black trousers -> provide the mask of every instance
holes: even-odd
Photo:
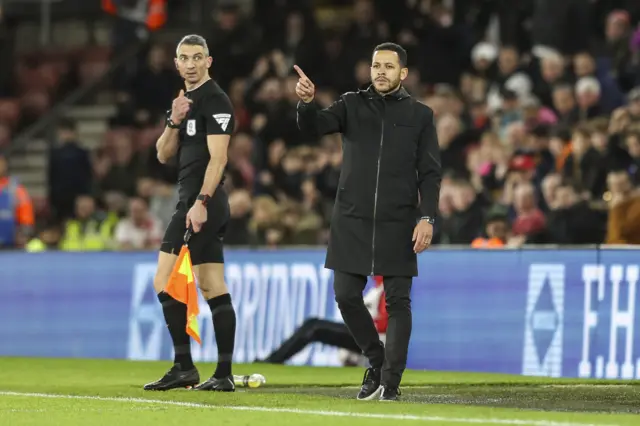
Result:
[[[408,350],[412,327],[411,303],[410,296],[412,281],[412,277],[383,277],[388,317],[388,325],[386,335],[386,348],[380,340],[371,316],[364,304],[363,297],[363,291],[368,277],[336,271],[334,275],[334,288],[336,300],[344,321],[361,350],[368,359],[370,364],[374,368],[382,368],[382,384],[391,387],[398,387],[406,366]]]
[[[302,350],[310,343],[318,342],[355,352],[360,353],[361,351],[345,324],[321,319],[313,318],[307,320],[296,330],[292,336],[282,343],[280,347],[273,352],[264,360],[265,362],[282,364]]]

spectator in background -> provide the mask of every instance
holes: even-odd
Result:
[[[464,153],[466,146],[466,141],[465,136],[462,131],[462,123],[459,117],[450,113],[446,113],[439,117],[436,126],[437,130],[438,140],[440,146],[442,162],[444,166],[445,170],[449,170],[463,174],[466,172]]]
[[[349,69],[354,69],[356,63],[360,58],[369,57],[373,47],[381,43],[390,36],[388,25],[377,15],[374,3],[370,0],[355,0],[353,7],[353,18],[349,27],[343,39],[345,42],[345,51],[349,53],[349,62],[347,65]]]
[[[267,245],[272,247],[281,243],[282,237],[282,232],[278,222],[278,206],[274,199],[269,196],[259,196],[254,199],[253,204],[253,213],[248,227],[252,244],[255,245]]]
[[[251,240],[249,232],[249,225],[251,218],[252,202],[250,193],[243,189],[232,191],[229,195],[230,217],[225,235],[225,244],[230,245],[249,245]]]
[[[207,37],[210,53],[217,63],[225,65],[216,67],[213,77],[226,93],[233,78],[239,75],[246,75],[251,72],[260,42],[252,24],[243,17],[237,4],[231,3],[225,3],[213,12],[213,29]]]
[[[39,252],[51,250],[58,250],[60,241],[62,234],[60,226],[56,221],[49,221],[42,225],[41,224],[37,237],[30,240],[25,247],[26,252]]]
[[[274,47],[281,46],[283,50],[284,60],[289,69],[293,67],[294,63],[299,65],[304,69],[320,69],[323,65],[322,56],[317,53],[322,51],[322,45],[318,36],[315,30],[311,25],[313,21],[305,21],[304,14],[295,10],[287,15],[283,36]]]
[[[600,54],[601,61],[606,68],[615,78],[617,83],[623,91],[630,90],[637,81],[633,73],[630,73],[630,66],[632,59],[632,53],[630,50],[630,40],[632,35],[630,15],[626,10],[613,10],[606,16],[604,33],[605,37],[602,43],[598,46],[596,51]]]
[[[600,105],[603,112],[609,113],[623,104],[624,99],[616,80],[610,74],[597,69],[597,65],[593,56],[587,52],[583,52],[574,56],[573,63],[574,74],[578,80],[588,77],[594,78],[599,82],[601,96]]]
[[[487,213],[484,231],[484,236],[478,237],[471,242],[471,247],[476,248],[501,248],[505,246],[508,240],[509,234],[509,224],[508,215],[504,208],[494,207]]]
[[[601,198],[605,190],[606,184],[606,171],[602,169],[603,159],[596,149],[591,144],[591,133],[586,127],[576,128],[573,134],[571,145],[571,153],[567,158],[563,167],[563,177],[573,182],[580,187],[581,196],[586,199],[597,199]]]
[[[151,250],[158,249],[163,236],[164,230],[159,219],[150,213],[147,202],[142,197],[134,197],[129,200],[129,214],[118,223],[115,229],[115,242],[118,250]]]
[[[539,100],[547,107],[553,107],[553,98],[552,100],[553,88],[557,85],[563,83],[567,83],[567,78],[565,77],[564,58],[556,51],[548,51],[543,55],[539,61],[539,70],[540,76],[534,84],[534,93]]]
[[[585,50],[589,45],[591,32],[589,23],[589,0],[537,0],[533,9],[532,24],[532,35],[533,53],[537,55],[545,48],[551,48],[557,50],[563,55],[570,55]]]
[[[607,172],[625,168],[634,185],[640,181],[640,47],[640,30],[633,34],[640,14],[639,1],[540,0],[515,3],[454,0],[355,1],[351,7],[335,1],[323,5],[324,11],[316,14],[309,0],[262,0],[255,2],[253,16],[249,22],[240,6],[218,1],[212,15],[216,23],[209,41],[213,58],[226,64],[214,72],[233,102],[236,127],[231,144],[225,189],[230,193],[231,217],[226,243],[278,245],[326,241],[331,208],[334,204],[342,160],[341,139],[332,134],[317,140],[296,130],[296,80],[290,64],[299,63],[317,83],[316,102],[325,109],[341,94],[368,80],[368,54],[378,42],[390,40],[406,45],[412,60],[405,88],[434,110],[443,168],[451,177],[449,184],[444,179],[433,243],[469,243],[485,230],[484,207],[496,203],[513,208],[517,186],[533,184],[537,207],[547,215],[548,230],[527,238],[527,243],[570,241],[578,232],[568,218],[575,211],[591,218],[588,209],[603,209],[594,214],[594,230],[603,222],[610,193],[605,191]],[[153,142],[164,127],[160,98],[176,94],[169,81],[180,82],[161,45],[152,45],[145,56],[126,65],[132,72],[116,94],[120,110],[94,164],[94,178],[68,177],[82,171],[81,161],[60,160],[75,144],[65,143],[51,152],[51,170],[63,170],[50,179],[52,210],[66,197],[63,216],[71,217],[73,201],[78,194],[93,194],[107,216],[101,223],[107,236],[126,213],[127,197],[143,196],[151,211],[165,224],[175,205],[176,167],[159,164]],[[54,69],[70,68],[64,84],[73,88],[74,64],[49,64],[45,58],[41,64],[19,60],[20,80],[30,84],[14,84],[16,100],[0,100],[0,145],[9,142],[16,121],[28,121],[46,106],[48,97],[61,95],[51,85]],[[500,41],[488,23],[496,14],[500,25]],[[75,188],[69,191],[57,189],[61,178]],[[521,236],[507,237],[508,245],[517,245]],[[467,190],[459,190],[462,181],[471,183]],[[584,26],[587,13],[594,25]],[[94,181],[89,191],[79,187]],[[330,19],[327,10],[338,7]],[[558,193],[566,202],[558,204]],[[530,32],[523,23],[532,23]]]
[[[561,174],[557,173],[550,173],[546,175],[541,184],[541,191],[543,198],[544,205],[544,209],[547,213],[556,205],[556,192],[562,183],[563,178]]]
[[[484,218],[484,209],[486,205],[485,200],[477,194],[475,189],[470,182],[466,180],[459,179],[454,181],[453,206],[454,210],[449,221],[450,227],[449,243],[454,244],[469,244],[479,235],[483,228]]]
[[[504,182],[504,188],[501,195],[501,204],[508,206],[514,205],[515,201],[515,193],[518,186],[524,183],[532,183],[535,176],[536,168],[536,162],[532,155],[521,154],[517,154],[509,161],[508,168]]]
[[[552,96],[552,105],[558,117],[558,125],[565,127],[570,127],[578,123],[580,116],[580,112],[576,103],[572,86],[567,84],[560,84],[553,87]]]
[[[627,117],[624,119],[628,122],[636,124],[640,123],[640,85],[629,92],[627,96],[628,101],[628,105],[617,110],[618,111],[626,111]]]
[[[147,61],[130,82],[130,87],[128,91],[130,95],[133,109],[133,115],[136,125],[148,125],[164,118],[166,110],[166,105],[170,105],[182,86],[181,81],[163,45],[152,45],[148,53]]]
[[[76,130],[75,123],[69,120],[60,120],[58,124],[55,145],[50,151],[48,175],[49,193],[49,201],[57,220],[62,221],[73,216],[75,200],[79,195],[90,195],[92,190],[93,171],[89,152],[79,142]]]
[[[81,195],[76,199],[75,206],[75,218],[68,220],[65,225],[62,240],[60,246],[61,250],[68,251],[102,251],[112,249],[112,232],[110,224],[104,221],[104,216],[97,212],[94,199],[90,196],[85,195]]]
[[[319,243],[319,232],[323,223],[319,214],[311,209],[306,211],[305,206],[294,202],[290,202],[284,204],[280,211],[280,221],[283,227],[284,235],[283,242],[288,245],[315,245]]]
[[[340,139],[334,135],[326,135],[321,140],[321,149],[318,153],[316,158],[317,164],[317,172],[315,176],[316,182],[316,187],[322,196],[325,202],[322,209],[325,213],[322,215],[328,218],[333,207],[333,202],[337,192],[342,161],[342,150],[340,144]]]
[[[245,133],[237,133],[231,138],[228,154],[227,176],[231,177],[234,188],[244,188],[252,191],[256,172],[253,162],[253,141],[250,135]]]
[[[633,131],[628,133],[625,139],[625,148],[628,153],[629,159],[627,169],[631,176],[633,185],[640,185],[640,131]]]
[[[580,121],[585,121],[596,117],[606,112],[601,103],[601,99],[602,91],[601,86],[597,79],[593,77],[582,77],[577,82],[575,88]]]
[[[555,160],[555,169],[558,173],[562,171],[567,158],[571,154],[572,150],[571,143],[572,133],[570,128],[567,128],[558,126],[552,133],[549,142],[549,149]]]
[[[104,211],[99,216],[102,222],[102,232],[106,235],[112,235],[118,222],[127,215],[128,201],[126,195],[120,192],[111,191],[104,194],[101,201],[104,206]]]
[[[607,244],[640,244],[640,195],[637,190],[632,184],[629,176],[627,172],[623,170],[617,170],[609,173],[607,180],[608,186],[610,193],[610,207],[607,226],[606,241]]]
[[[549,243],[560,244],[598,244],[603,241],[605,234],[605,220],[595,211],[589,205],[586,200],[581,198],[576,188],[572,184],[563,183],[556,188],[550,206],[551,210],[547,219],[547,237]]]
[[[159,219],[163,230],[169,224],[171,217],[179,200],[177,188],[173,186],[147,176],[143,176],[137,180],[137,196],[145,200],[149,207],[150,214]]]
[[[139,171],[138,155],[134,150],[132,137],[130,133],[123,131],[115,134],[111,147],[106,149],[98,159],[96,167],[97,176],[99,180],[98,185],[100,194],[110,191],[116,191],[121,192],[128,196],[136,195],[136,184]]]
[[[512,232],[517,241],[521,243],[527,242],[527,239],[535,239],[545,229],[546,223],[545,217],[541,210],[537,207],[536,195],[534,186],[527,182],[518,184],[514,192],[514,200],[513,207],[516,215],[512,227]]]
[[[9,174],[7,158],[0,152],[0,249],[7,249],[20,248],[24,246],[34,231],[35,222],[33,205],[29,195],[23,185],[18,182],[17,179]]]

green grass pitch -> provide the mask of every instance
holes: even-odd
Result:
[[[640,425],[640,385],[636,382],[570,380],[484,374],[407,371],[403,380],[401,402],[361,402],[354,399],[364,372],[359,368],[320,368],[247,364],[234,366],[234,374],[262,373],[267,379],[266,385],[256,389],[238,388],[236,393],[226,394],[178,390],[166,392],[144,392],[141,385],[159,378],[170,367],[168,362],[150,362],[24,358],[0,358],[0,426],[88,426],[152,426],[192,424],[269,426],[300,425],[344,426],[351,425],[517,425],[528,426]],[[214,365],[198,363],[202,381],[212,373]]]

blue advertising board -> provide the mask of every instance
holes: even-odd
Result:
[[[637,284],[640,273],[637,250],[586,249],[582,250],[525,250],[503,251],[433,250],[419,256],[419,277],[415,279],[412,292],[413,331],[407,368],[418,369],[491,372],[562,377],[638,379],[640,375],[640,315],[636,315]],[[173,349],[153,287],[156,253],[4,253],[0,254],[0,356],[24,356],[114,358],[142,360],[171,359]],[[235,362],[250,362],[268,355],[307,318],[318,317],[342,321],[334,300],[332,272],[323,268],[324,249],[310,250],[229,250],[226,254],[226,277],[237,313]],[[216,361],[217,353],[209,308],[202,299],[200,321],[202,346],[192,343],[195,361]],[[339,365],[336,349],[315,343],[291,360],[298,365]]]

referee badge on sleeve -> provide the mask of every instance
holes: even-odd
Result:
[[[214,114],[213,116],[216,121],[220,126],[223,131],[226,131],[227,128],[231,117],[231,114],[225,113],[221,113],[219,114]]]
[[[186,131],[187,135],[192,136],[194,136],[196,133],[196,120],[194,119],[189,119],[187,122]]]

